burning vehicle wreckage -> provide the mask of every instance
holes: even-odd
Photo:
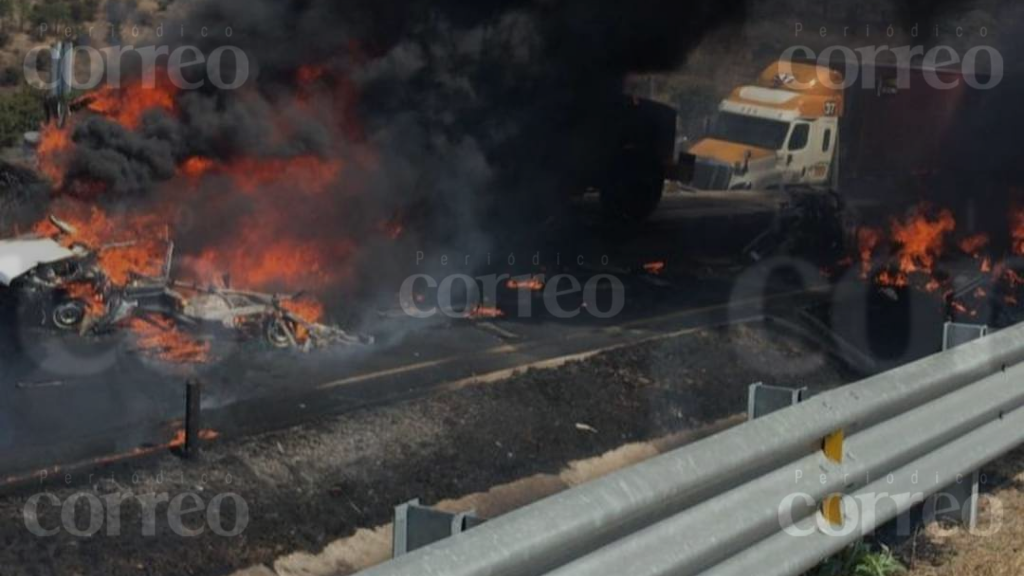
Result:
[[[96,335],[113,332],[139,322],[166,329],[182,329],[199,340],[231,337],[244,341],[261,341],[272,348],[309,350],[331,346],[359,346],[373,344],[372,336],[350,334],[341,328],[309,320],[301,313],[303,294],[279,295],[178,281],[171,278],[174,244],[168,239],[165,259],[161,264],[159,276],[148,276],[132,272],[123,286],[113,282],[99,264],[99,255],[108,250],[116,250],[134,244],[130,242],[93,247],[73,241],[77,230],[71,225],[51,215],[48,222],[59,231],[54,236],[28,235],[0,241],[0,305],[14,308],[22,321],[59,331],[76,332],[82,335]]]

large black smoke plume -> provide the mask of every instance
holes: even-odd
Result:
[[[105,182],[110,200],[131,201],[160,193],[185,159],[200,156],[227,163],[239,157],[272,158],[312,155],[345,161],[329,202],[308,203],[289,186],[281,184],[275,209],[286,211],[299,235],[354,240],[364,246],[356,255],[372,264],[355,269],[385,268],[372,233],[390,219],[400,220],[412,245],[456,245],[461,252],[482,251],[492,238],[539,223],[557,211],[593,155],[595,135],[616,111],[627,73],[668,69],[680,63],[704,34],[722,25],[743,22],[745,4],[740,0],[677,1],[557,0],[400,1],[390,0],[204,0],[180,5],[181,21],[166,24],[165,44],[197,46],[205,55],[224,45],[238,46],[253,64],[251,80],[239,90],[217,90],[209,84],[177,95],[178,115],[150,112],[137,129],[129,130],[101,118],[87,118],[75,127],[76,154],[69,168],[69,178]],[[199,203],[191,207],[190,228],[181,240],[185,251],[198,251],[221,235],[236,233],[224,213]],[[294,96],[299,75],[309,66],[322,67],[330,80],[297,106]],[[897,11],[902,18],[928,18],[928,11],[910,2]],[[228,183],[216,180],[203,185],[212,205]],[[245,214],[247,207],[239,204],[232,213]],[[370,165],[357,159],[373,156]]]
[[[668,68],[680,61],[705,30],[742,17],[741,1],[653,2],[484,0],[471,2],[216,0],[181,4],[182,21],[164,24],[164,43],[195,46],[208,55],[222,45],[238,46],[251,62],[250,80],[239,90],[216,90],[208,80],[203,88],[178,93],[175,116],[158,109],[144,115],[140,126],[130,130],[101,117],[79,119],[72,134],[77,147],[69,166],[68,181],[103,182],[106,201],[135,202],[167,191],[183,161],[196,155],[227,163],[238,158],[277,158],[304,155],[341,159],[345,166],[331,192],[332,202],[306,203],[295,190],[280,184],[278,209],[287,210],[299,234],[342,238],[370,244],[373,229],[388,219],[399,219],[411,241],[458,246],[461,251],[484,251],[487,240],[509,229],[528,228],[558,210],[590,158],[595,133],[616,111],[627,72]],[[191,207],[190,229],[180,241],[185,251],[201,249],[220,235],[234,233],[223,212],[209,209],[201,202]],[[326,70],[326,80],[297,106],[297,77],[310,67]],[[215,180],[203,185],[212,205],[227,183]],[[233,59],[227,55],[225,76],[231,78]],[[355,159],[373,155],[372,168]]]

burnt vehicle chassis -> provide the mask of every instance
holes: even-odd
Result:
[[[182,282],[171,282],[165,285],[136,284],[127,287],[120,296],[120,304],[131,315],[145,317],[153,314],[170,318],[178,325],[195,332],[234,337],[244,340],[260,340],[275,348],[295,348],[307,350],[330,345],[372,344],[372,337],[352,335],[337,327],[309,321],[285,307],[287,302],[299,299],[302,295],[280,295],[217,287],[202,287]]]
[[[115,331],[133,318],[150,321],[157,317],[170,319],[176,326],[198,334],[261,341],[274,348],[308,349],[333,345],[370,344],[373,338],[352,335],[337,327],[309,321],[288,309],[287,302],[299,299],[302,295],[281,295],[226,288],[200,286],[171,280],[170,275],[173,247],[170,242],[161,275],[154,277],[132,274],[125,287],[113,284],[99,266],[97,252],[81,245],[73,245],[65,258],[38,264],[14,279],[5,287],[0,286],[0,304],[16,312],[17,322],[84,334],[100,334]],[[29,237],[28,242],[46,240]]]

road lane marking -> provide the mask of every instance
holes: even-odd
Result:
[[[480,351],[476,353],[453,356],[357,375],[325,383],[316,388],[320,390],[327,390],[339,387],[446,365],[471,357],[475,357],[516,353],[543,344],[533,341],[515,345],[505,344]],[[611,334],[662,322],[726,309],[736,306],[740,307],[759,302],[765,303],[807,294],[820,293],[829,287],[827,284],[806,289],[777,294],[762,298],[750,298],[736,302],[723,303],[677,311],[659,316],[646,318],[603,328],[597,332]],[[642,344],[650,339],[669,338],[676,336],[677,332],[661,334],[550,359],[535,362],[489,373],[482,376],[473,376],[455,381],[444,386],[482,378],[489,378],[493,381],[500,379],[497,375],[525,369],[551,362],[559,362],[563,364],[574,359],[585,359],[593,355],[631,345]],[[573,340],[594,335],[594,332],[581,332],[567,336],[565,340]],[[682,329],[682,333],[708,326]],[[751,320],[744,317],[740,322]],[[710,326],[722,324],[713,322]]]

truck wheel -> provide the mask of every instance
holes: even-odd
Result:
[[[77,329],[85,319],[86,313],[86,307],[85,303],[79,300],[67,300],[57,304],[52,308],[50,316],[51,320],[56,328],[69,331]]]
[[[659,160],[653,156],[633,154],[621,158],[619,164],[610,173],[604,186],[601,187],[601,200],[604,211],[609,218],[634,222],[641,222],[647,219],[657,208],[661,201],[664,184],[664,170]]]
[[[284,318],[274,317],[268,320],[265,324],[265,335],[266,341],[271,347],[282,349],[293,347],[295,342],[294,337],[295,332],[293,324]]]

